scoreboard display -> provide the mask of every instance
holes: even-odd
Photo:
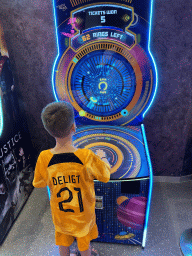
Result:
[[[103,151],[111,167],[111,178],[107,185],[95,180],[97,224],[100,236],[94,241],[130,244],[137,244],[145,246],[147,227],[152,189],[152,170],[143,121],[146,113],[150,107],[156,94],[157,84],[157,69],[150,48],[153,0],[119,0],[115,1],[67,0],[53,0],[54,13],[58,51],[53,68],[52,80],[54,96],[57,101],[67,101],[73,105],[77,130],[74,136],[74,146],[81,148],[89,148],[94,152]]]

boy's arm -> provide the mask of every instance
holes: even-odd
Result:
[[[47,187],[45,186],[47,185],[45,180],[43,179],[43,175],[42,175],[45,170],[46,167],[45,166],[43,162],[43,160],[41,154],[40,154],[37,161],[35,169],[34,180],[33,178],[33,183],[32,183],[34,187],[39,188]]]
[[[88,157],[86,165],[89,173],[92,177],[94,179],[96,179],[102,182],[107,183],[110,179],[110,165],[107,163],[101,160],[102,159],[91,151]]]

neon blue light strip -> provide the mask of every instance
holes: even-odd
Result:
[[[152,193],[153,183],[153,179],[152,166],[149,152],[147,144],[146,136],[144,126],[142,123],[141,126],[144,142],[146,152],[149,165],[149,173],[150,171],[149,176],[150,176],[149,183],[149,187],[148,200],[147,204],[146,213],[144,229],[143,236],[142,246],[144,249],[146,242],[147,231],[149,216],[151,201]]]
[[[50,200],[51,195],[49,187],[47,185],[47,188],[49,199]]]
[[[1,136],[3,129],[3,113],[2,104],[1,95],[0,98],[0,136]]]
[[[53,4],[54,16],[55,27],[56,33],[56,38],[57,48],[57,52],[58,52],[55,60],[53,65],[52,74],[52,85],[54,96],[56,100],[57,102],[58,100],[58,99],[55,89],[54,85],[54,81],[55,71],[56,73],[55,68],[56,64],[60,54],[59,46],[58,37],[57,25],[56,14],[55,4],[55,0],[53,0]]]
[[[148,46],[148,50],[154,64],[155,70],[156,79],[155,90],[153,97],[148,107],[144,113],[143,114],[143,119],[145,115],[151,106],[156,95],[158,83],[158,76],[157,67],[154,59],[152,54],[150,50],[151,36],[151,30],[152,22],[153,4],[154,0],[151,0],[150,15],[149,30],[149,35]]]

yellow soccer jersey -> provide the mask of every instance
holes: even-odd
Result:
[[[79,149],[73,153],[52,154],[50,150],[46,150],[41,152],[36,163],[35,174],[33,182],[33,186],[39,188],[49,186],[51,193],[50,203],[51,207],[53,223],[54,223],[56,231],[77,237],[82,237],[87,235],[96,222],[95,215],[95,200],[94,179],[107,183],[110,178],[110,167],[105,163],[95,154],[90,149]]]

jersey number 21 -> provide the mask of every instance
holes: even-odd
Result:
[[[68,212],[74,212],[74,210],[70,209],[64,209],[63,207],[63,203],[71,202],[73,198],[73,195],[71,190],[70,190],[66,187],[64,188],[62,188],[57,194],[58,199],[60,196],[61,198],[61,193],[64,191],[68,190],[69,194],[69,198],[66,200],[59,202],[59,208],[61,211]],[[83,212],[84,211],[82,199],[81,190],[80,188],[74,188],[75,191],[78,191],[78,197],[80,212]]]

